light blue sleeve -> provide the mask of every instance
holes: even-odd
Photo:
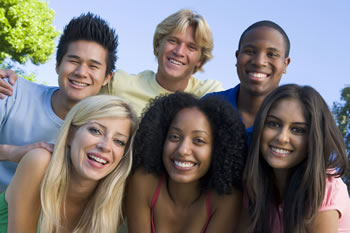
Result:
[[[15,103],[18,92],[17,90],[18,84],[19,86],[20,79],[18,79],[18,80],[13,87],[13,92],[12,96],[7,96],[3,99],[0,99],[0,132],[3,127],[3,126],[6,122],[9,114],[11,110]],[[3,79],[7,82],[8,82],[8,79],[7,78]]]

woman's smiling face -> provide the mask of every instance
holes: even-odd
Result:
[[[102,118],[100,119],[92,120],[76,129],[70,143],[70,154],[72,165],[72,174],[77,178],[88,180],[98,181],[106,176],[116,168],[123,156],[127,142],[128,142],[130,133],[130,119],[124,118]]]
[[[266,117],[261,138],[261,154],[268,164],[275,170],[285,170],[287,171],[296,166],[305,159],[307,154],[308,132],[308,123],[305,117],[303,104],[297,99],[288,98],[280,100],[273,105]]]
[[[168,132],[164,145],[163,152],[163,162],[170,179],[179,183],[186,183],[197,182],[208,172],[211,162],[213,140],[212,131],[208,120],[204,113],[197,108],[186,108],[178,112],[170,126]]]

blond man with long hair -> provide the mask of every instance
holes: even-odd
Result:
[[[181,9],[167,17],[157,25],[153,38],[153,52],[158,63],[157,71],[146,70],[134,75],[119,69],[114,75],[113,80],[101,90],[105,93],[117,95],[129,100],[139,116],[150,100],[162,94],[169,94],[178,91],[183,91],[194,95],[200,97],[209,93],[223,90],[222,85],[218,80],[203,80],[198,79],[193,76],[198,70],[203,72],[203,65],[212,58],[213,42],[212,32],[207,22],[203,16],[189,9]]]
[[[125,183],[132,164],[132,146],[133,136],[137,126],[137,118],[135,113],[125,101],[117,97],[101,95],[88,98],[75,105],[68,114],[58,136],[53,154],[43,149],[35,149],[27,153],[20,162],[13,179],[5,192],[0,194],[0,232],[10,232],[53,232],[93,232],[116,233],[122,219],[122,201]],[[8,227],[5,220],[8,212]]]

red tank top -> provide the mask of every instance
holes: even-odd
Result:
[[[160,176],[159,182],[158,183],[157,188],[154,194],[151,205],[151,210],[150,208],[151,214],[151,233],[156,233],[156,229],[155,228],[153,218],[154,220],[154,207],[156,203],[162,186],[163,180],[163,176]],[[203,227],[201,231],[201,233],[205,233],[208,225],[212,216],[211,213],[210,193],[208,190],[206,200],[206,208],[208,217],[206,222]]]

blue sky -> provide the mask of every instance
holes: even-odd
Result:
[[[56,12],[54,24],[61,32],[64,26],[73,17],[89,11],[98,14],[109,22],[111,26],[115,28],[119,36],[119,42],[117,68],[122,69],[130,73],[137,73],[146,69],[157,70],[157,64],[152,51],[152,43],[153,35],[156,25],[166,17],[182,8],[191,8],[204,16],[212,29],[214,37],[214,58],[205,65],[203,73],[198,72],[195,76],[201,79],[216,79],[222,82],[225,90],[239,83],[235,67],[236,60],[235,53],[240,35],[248,26],[257,21],[266,19],[274,21],[284,28],[291,40],[291,63],[282,79],[280,84],[293,83],[312,86],[319,91],[329,105],[340,99],[340,90],[346,86],[350,86],[350,77],[347,70],[350,66],[348,58],[350,54],[350,14],[350,0],[295,0],[291,1],[277,0],[267,0],[263,1],[255,0],[248,1],[222,0],[179,0],[175,1],[147,0],[131,0],[127,1],[109,0],[51,0],[48,5]],[[57,76],[55,72],[55,54],[51,60],[43,65],[35,66],[28,65],[28,69],[36,73],[38,83],[46,83],[50,85],[57,85]]]

